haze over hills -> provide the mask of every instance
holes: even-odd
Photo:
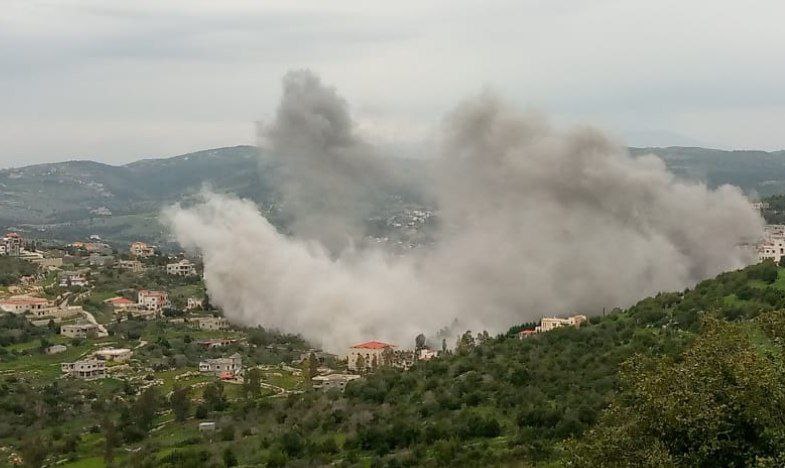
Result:
[[[205,150],[169,158],[140,160],[120,167],[91,161],[71,161],[0,170],[0,228],[17,228],[40,238],[70,240],[96,233],[121,243],[138,238],[164,244],[170,239],[157,220],[161,207],[178,202],[186,203],[207,184],[215,191],[234,194],[255,201],[277,226],[285,225],[285,220],[276,216],[276,197],[269,179],[274,160],[261,154],[253,146],[238,146]],[[653,153],[663,159],[670,171],[682,178],[704,182],[712,188],[726,183],[736,185],[752,197],[785,193],[785,151],[727,151],[694,147],[670,147],[666,148],[630,148],[634,156]],[[401,224],[395,218],[419,203],[421,197],[400,186],[398,193],[381,194],[377,220],[380,235],[393,224]],[[395,161],[398,170],[416,174],[428,169],[425,160],[401,159]]]

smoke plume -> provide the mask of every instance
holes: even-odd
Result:
[[[163,213],[181,245],[203,253],[206,283],[212,301],[233,321],[296,331],[334,351],[367,338],[387,340],[408,346],[418,333],[435,331],[457,318],[466,329],[496,331],[546,315],[599,312],[604,307],[625,306],[657,291],[681,289],[727,269],[741,267],[754,259],[746,244],[762,237],[762,220],[737,187],[725,186],[710,191],[705,185],[676,180],[656,156],[632,158],[625,149],[589,127],[563,132],[551,128],[540,116],[518,112],[491,95],[481,95],[462,104],[445,120],[442,146],[435,151],[433,169],[425,188],[438,203],[439,225],[436,244],[400,257],[379,248],[357,246],[378,185],[390,183],[389,169],[353,131],[346,103],[309,72],[294,72],[284,78],[284,95],[275,121],[264,131],[268,149],[282,164],[279,191],[294,217],[290,234],[281,233],[264,218],[253,203],[205,191],[201,203],[189,208],[171,207]]]

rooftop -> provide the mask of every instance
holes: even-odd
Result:
[[[369,341],[363,343],[357,344],[351,347],[357,349],[380,349],[393,348],[397,346],[390,344],[378,341]]]

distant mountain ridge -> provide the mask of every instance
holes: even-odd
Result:
[[[90,161],[69,161],[0,170],[0,228],[16,227],[37,237],[69,240],[95,233],[123,242],[137,238],[162,243],[167,242],[167,236],[156,219],[162,206],[191,198],[206,184],[220,192],[231,193],[253,200],[263,207],[269,207],[275,202],[270,179],[274,162],[251,146],[236,146],[201,151],[163,159],[146,159],[119,166]],[[713,187],[727,183],[739,186],[747,193],[760,196],[785,193],[785,151],[727,151],[693,147],[668,147],[664,148],[629,148],[632,155],[654,154],[663,159],[670,170],[680,177],[704,182]],[[414,173],[421,172],[425,163],[421,160],[401,159],[397,164],[401,170]]]

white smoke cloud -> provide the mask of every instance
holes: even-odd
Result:
[[[426,188],[438,202],[440,222],[436,246],[401,257],[377,249],[357,247],[352,240],[362,233],[361,223],[375,184],[387,183],[387,168],[353,132],[346,104],[309,72],[297,72],[286,77],[284,98],[275,123],[266,131],[271,151],[280,159],[285,171],[281,191],[297,220],[291,237],[279,233],[250,202],[205,191],[202,202],[190,208],[171,207],[163,215],[183,247],[200,250],[204,257],[206,282],[212,301],[222,307],[230,320],[298,332],[330,349],[339,351],[352,342],[378,338],[406,345],[421,331],[432,332],[458,318],[467,329],[497,331],[544,315],[599,312],[603,307],[625,306],[657,291],[680,289],[725,270],[740,267],[753,260],[751,249],[742,246],[762,236],[762,220],[738,189],[727,185],[711,191],[703,185],[676,180],[655,156],[632,158],[626,150],[588,127],[559,133],[539,116],[519,113],[486,94],[460,105],[446,121],[444,140]]]

